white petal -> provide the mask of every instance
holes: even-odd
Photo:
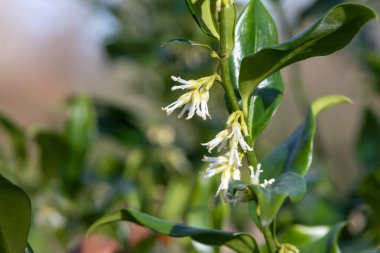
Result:
[[[175,109],[179,108],[183,105],[182,102],[177,100],[178,101],[175,101],[167,106],[163,108],[160,108],[165,111],[166,111],[167,115],[170,115]]]

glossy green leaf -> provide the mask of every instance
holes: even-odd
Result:
[[[0,125],[6,132],[11,141],[13,146],[13,150],[15,157],[20,164],[24,164],[24,163],[26,159],[26,154],[27,152],[25,142],[25,135],[22,129],[13,122],[5,115],[1,113],[0,114]]]
[[[289,243],[293,244],[299,248],[300,252],[315,253],[339,253],[341,252],[338,245],[338,238],[341,231],[347,223],[343,222],[330,228],[326,226],[313,227],[309,227],[298,225],[293,226],[286,229],[278,238],[280,242]]]
[[[278,37],[276,24],[270,14],[266,9],[261,0],[251,0],[240,16],[237,21],[235,32],[235,46],[230,58],[229,63],[231,78],[234,88],[238,90],[238,84],[241,61],[245,57],[254,54],[263,48],[272,46],[278,43]],[[248,102],[248,123],[251,138],[255,139],[265,128],[274,114],[281,101],[283,93],[283,83],[280,73],[276,73],[265,80],[255,91],[251,96]]]
[[[347,97],[333,95],[331,96],[326,96],[318,99],[314,102],[309,110],[305,120],[286,141],[281,144],[273,151],[261,161],[263,170],[262,177],[266,179],[271,178],[276,178],[283,173],[289,171],[295,172],[301,175],[305,175],[308,171],[312,160],[313,140],[315,135],[316,125],[315,118],[318,113],[336,104],[351,102]]]
[[[31,220],[31,205],[30,200],[26,193],[19,187],[0,175],[0,253],[19,253],[24,252],[27,245],[27,241]]]
[[[291,64],[311,57],[327,55],[332,53],[342,48],[348,44],[359,31],[364,24],[372,19],[376,18],[376,14],[374,10],[364,5],[351,3],[347,3],[336,6],[331,9],[318,21],[302,33],[278,45],[263,49],[257,53],[246,57],[242,60],[239,78],[239,88],[244,102],[248,101],[249,97],[259,84],[268,77],[282,68]]]
[[[203,48],[209,51],[210,54],[213,54],[214,52],[212,48],[208,45],[203,44],[192,41],[193,40],[178,38],[180,39],[171,39],[163,43],[162,46],[166,46],[168,44],[172,43],[176,43],[188,45],[199,47]]]
[[[236,8],[234,4],[231,7],[223,9],[221,12],[223,13],[225,20],[225,26],[224,26],[226,37],[225,36],[226,52],[226,57],[229,57],[234,47],[235,41],[234,36],[236,21]]]
[[[121,221],[129,221],[151,229],[156,232],[173,237],[191,237],[192,240],[208,245],[217,246],[226,246],[238,252],[244,253],[247,252],[258,252],[257,244],[254,238],[250,235],[246,233],[236,233],[210,229],[204,229],[186,226],[187,225],[178,224],[167,221],[136,211],[129,209],[124,209],[104,217],[99,220],[90,227],[89,232],[93,230],[97,227],[106,224]]]
[[[374,112],[368,109],[364,113],[362,121],[362,125],[359,134],[356,147],[356,152],[357,156],[362,164],[369,170],[373,170],[379,168],[380,168],[380,158],[379,154],[380,148],[380,120],[378,120]]]
[[[197,23],[198,25],[204,33],[210,36],[215,38],[219,38],[219,36],[216,19],[216,2],[212,0],[185,0],[185,1],[190,12]]]
[[[287,172],[280,176],[271,186],[266,188],[257,185],[253,185],[247,186],[256,197],[258,203],[257,208],[257,212],[259,215],[260,222],[262,227],[266,227],[270,225],[277,214],[280,208],[287,197],[294,201],[298,200],[303,197],[306,192],[306,185],[303,177],[293,172]]]

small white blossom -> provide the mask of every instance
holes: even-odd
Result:
[[[251,151],[252,151],[252,147],[251,147],[245,142],[244,137],[242,133],[242,128],[239,122],[236,121],[232,123],[232,132],[230,136],[231,136],[233,141],[232,144],[235,147],[239,146],[237,145],[239,144],[241,148],[242,148],[244,152]]]
[[[275,182],[275,178],[274,180],[273,178],[268,180],[266,179],[264,179],[264,182],[260,184],[260,174],[264,171],[262,170],[261,169],[261,165],[259,162],[257,165],[256,172],[255,172],[253,167],[251,166],[249,166],[250,173],[251,179],[251,183],[255,185],[260,185],[260,186],[265,188],[270,186],[271,185]]]
[[[231,179],[236,180],[240,180],[240,171],[237,165],[235,164],[230,164],[229,162],[229,158],[230,154],[226,152],[226,154],[221,156],[215,157],[209,157],[205,156],[203,160],[205,162],[209,162],[210,164],[208,168],[202,173],[204,173],[203,178],[207,179],[217,174],[221,174],[221,182],[219,186],[216,194],[219,194],[220,191],[226,191],[228,188]],[[240,160],[239,163],[240,165]]]
[[[272,178],[268,180],[266,179],[265,178],[264,183],[260,184],[260,186],[265,188],[270,186],[271,185],[275,182],[275,179]]]
[[[254,172],[254,168],[251,166],[249,166],[250,173],[251,179],[251,183],[255,185],[258,185],[260,181],[259,179],[261,172],[264,172],[261,169],[261,164],[259,164],[261,163],[257,164],[256,172]]]
[[[192,95],[191,93],[185,93],[185,94],[181,96],[174,102],[170,104],[166,107],[162,108],[162,110],[165,110],[167,114],[168,115],[169,115],[175,110],[178,108],[182,107],[185,104],[189,103],[191,99]]]
[[[236,147],[232,147],[230,150],[229,155],[229,164],[232,165],[234,164],[239,167],[241,166],[241,158],[240,160],[238,149]]]
[[[248,132],[247,127],[244,120],[244,115],[240,110],[231,114],[227,121],[227,128],[218,133],[215,138],[208,142],[201,144],[208,147],[208,152],[211,152],[215,147],[219,146],[217,150],[219,153],[226,146],[229,141],[230,155],[230,165],[237,155],[239,146],[245,152],[252,151],[252,147],[249,146],[246,142],[243,135],[248,136]]]
[[[208,118],[206,117],[212,118],[211,117],[208,111],[209,90],[210,90],[215,80],[220,80],[219,76],[215,74],[215,75],[204,77],[197,80],[185,80],[179,77],[172,76],[171,79],[181,84],[172,87],[172,90],[190,90],[190,91],[181,96],[174,102],[165,107],[162,108],[162,110],[166,111],[167,115],[169,115],[175,110],[184,106],[181,111],[178,117],[182,117],[188,110],[188,115],[186,119],[191,119],[195,114],[205,120]]]
[[[229,138],[230,132],[226,129],[217,134],[215,138],[210,141],[206,143],[202,143],[202,145],[207,146],[209,154],[212,150],[213,149],[219,145],[220,145],[217,150],[219,153],[224,147],[225,149]]]
[[[183,85],[172,86],[171,90],[175,90],[182,89],[180,90],[190,89],[194,89],[198,87],[198,83],[196,81],[192,80],[185,80],[180,77],[171,76],[171,78],[172,80],[177,82]]]

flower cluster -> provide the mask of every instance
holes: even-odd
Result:
[[[252,147],[249,146],[245,140],[245,138],[249,135],[247,126],[244,119],[244,115],[242,111],[234,111],[228,118],[226,123],[227,127],[222,131],[218,133],[214,139],[201,145],[207,146],[208,151],[210,152],[218,146],[217,151],[220,152],[224,149],[228,148],[228,151],[223,155],[216,157],[205,157],[203,161],[211,163],[204,173],[204,178],[209,178],[216,174],[222,173],[221,183],[217,192],[217,194],[222,190],[224,191],[228,189],[229,182],[232,180],[240,180],[240,168],[242,165],[242,158],[244,157],[244,153],[248,151],[252,151]]]
[[[215,138],[208,142],[201,144],[207,147],[209,154],[214,149],[221,153],[224,148],[228,150],[221,155],[216,157],[210,157],[204,156],[203,161],[210,164],[203,173],[203,178],[210,178],[217,174],[221,174],[221,182],[217,191],[217,194],[222,191],[226,194],[228,188],[231,180],[241,180],[240,169],[246,152],[254,150],[246,141],[246,138],[249,137],[249,133],[244,114],[242,111],[238,110],[230,114],[226,122],[226,128],[217,134]],[[173,86],[171,90],[189,90],[175,101],[162,109],[169,115],[173,113],[176,109],[182,108],[178,118],[182,117],[188,110],[188,115],[186,119],[191,119],[195,114],[205,120],[211,117],[208,111],[207,103],[209,99],[209,92],[215,81],[221,82],[220,76],[216,74],[195,80],[185,80],[179,77],[171,76],[172,80],[179,83],[179,85]],[[266,180],[261,184],[259,179],[261,171],[261,164],[258,164],[255,172],[253,166],[249,166],[251,173],[251,183],[266,187],[270,186],[274,181],[274,179]]]
[[[169,115],[174,111],[179,108],[183,107],[178,117],[182,117],[186,111],[188,111],[188,115],[186,119],[191,119],[195,114],[205,120],[207,117],[211,118],[208,109],[207,103],[209,99],[209,91],[213,85],[216,80],[221,81],[220,76],[216,74],[209,76],[205,77],[195,80],[184,80],[179,77],[171,76],[172,80],[177,82],[181,85],[173,86],[171,90],[191,90],[181,96],[175,101],[162,109]]]
[[[209,153],[218,146],[217,151],[220,152],[224,149],[228,148],[228,151],[223,155],[216,157],[204,157],[203,161],[210,163],[209,167],[204,171],[204,178],[209,178],[217,174],[221,174],[221,182],[216,194],[223,190],[225,194],[231,180],[240,180],[240,169],[244,155],[248,151],[252,151],[252,148],[244,139],[250,135],[244,118],[244,113],[241,111],[234,111],[228,118],[226,123],[227,127],[216,135],[214,139],[201,145],[207,146]],[[266,180],[261,184],[259,179],[261,171],[261,164],[257,164],[256,172],[252,166],[249,166],[251,174],[251,183],[265,187],[270,186],[274,181],[274,179]]]

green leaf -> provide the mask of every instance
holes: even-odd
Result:
[[[188,45],[204,48],[204,49],[208,50],[211,55],[213,55],[215,53],[212,48],[208,45],[203,44],[192,41],[192,40],[180,38],[175,38],[177,39],[171,39],[163,43],[162,46],[163,47],[170,43],[176,43]]]
[[[289,171],[295,172],[301,175],[305,175],[308,171],[312,160],[313,140],[315,135],[316,125],[315,118],[318,113],[336,104],[349,102],[351,100],[343,96],[334,95],[330,96],[326,96],[318,99],[314,102],[309,110],[305,120],[286,141],[281,144],[261,161],[263,170],[261,177],[267,179],[272,178],[276,178],[283,173]]]
[[[197,23],[198,25],[204,33],[210,36],[215,38],[219,38],[216,19],[215,20],[216,14],[216,8],[215,1],[213,0],[185,0],[185,1],[190,12]]]
[[[63,135],[69,146],[70,150],[67,162],[67,166],[63,174],[62,183],[63,188],[70,196],[74,196],[78,191],[81,185],[81,178],[86,157],[87,154],[91,147],[92,142],[96,132],[96,119],[94,106],[91,100],[85,96],[78,96],[73,98],[70,104],[69,115],[64,135]]]
[[[31,220],[31,205],[30,200],[26,193],[19,187],[15,185],[5,178],[0,175],[0,253],[19,253],[24,252],[27,245],[27,241]]]
[[[360,161],[368,170],[372,170],[380,168],[380,158],[379,154],[380,146],[380,122],[377,118],[374,112],[367,108],[364,113],[362,121],[362,125],[359,134],[356,147],[356,152],[357,156]]]
[[[326,226],[313,227],[309,227],[298,225],[293,226],[288,228],[279,236],[279,240],[283,242],[290,243],[298,247],[300,252],[317,253],[341,253],[338,244],[338,238],[341,231],[345,226],[346,222],[342,222],[330,228]]]
[[[241,62],[244,57],[254,54],[263,48],[272,46],[278,43],[278,36],[276,24],[268,11],[260,0],[251,0],[240,16],[237,21],[235,32],[235,46],[230,58],[229,63],[232,83],[234,88],[238,90],[238,84]],[[254,139],[265,129],[280,104],[283,94],[283,83],[280,73],[276,73],[265,80],[255,91],[250,97],[248,108],[248,123],[251,138]]]
[[[86,151],[92,142],[94,136],[96,131],[96,120],[94,106],[92,102],[88,97],[80,95],[74,98],[73,99],[70,104],[68,121],[66,127],[65,135],[70,144],[74,150],[81,153]]]
[[[173,237],[191,237],[191,239],[207,245],[218,246],[224,245],[238,252],[244,253],[245,252],[259,252],[255,239],[250,235],[246,233],[236,233],[210,229],[204,229],[186,226],[187,225],[178,224],[167,221],[136,211],[129,209],[122,209],[115,213],[106,216],[97,221],[89,229],[89,233],[97,227],[106,224],[121,221],[129,221],[151,229],[156,232]]]
[[[25,135],[22,129],[13,122],[5,115],[1,113],[0,114],[0,126],[5,130],[9,137],[12,142],[13,147],[13,151],[16,156],[18,162],[22,165],[25,163],[27,150],[25,143]]]
[[[296,62],[316,56],[322,56],[330,54],[342,48],[348,44],[359,31],[364,24],[372,19],[376,18],[376,14],[374,10],[364,5],[351,3],[347,3],[336,6],[331,9],[317,22],[302,33],[278,45],[263,49],[257,53],[246,57],[242,60],[239,78],[239,89],[245,103],[248,101],[249,97],[258,85],[268,77],[282,68]]]
[[[65,138],[61,134],[53,132],[44,131],[40,131],[35,135],[36,142],[39,148],[39,162],[42,173],[44,183],[47,184],[51,179],[55,178],[67,168],[68,163],[67,162],[69,156],[70,148]]]
[[[228,8],[222,9],[224,10],[220,11],[224,13],[225,23],[225,30],[226,38],[225,36],[226,42],[225,40],[226,48],[226,56],[229,57],[229,56],[232,51],[233,50],[235,41],[234,36],[236,21],[236,8],[234,4]]]
[[[318,99],[313,102],[312,107],[312,111],[315,118],[320,112],[321,112],[335,105],[346,103],[352,103],[352,100],[349,98],[345,96],[339,95],[328,95],[330,96],[325,96]]]
[[[258,203],[257,210],[258,215],[259,213],[260,222],[262,227],[268,227],[272,222],[283,203],[288,196],[292,201],[296,201],[303,197],[306,192],[306,185],[303,177],[293,172],[287,172],[282,175],[269,187],[265,188],[258,185],[253,185],[247,186],[256,197]]]

